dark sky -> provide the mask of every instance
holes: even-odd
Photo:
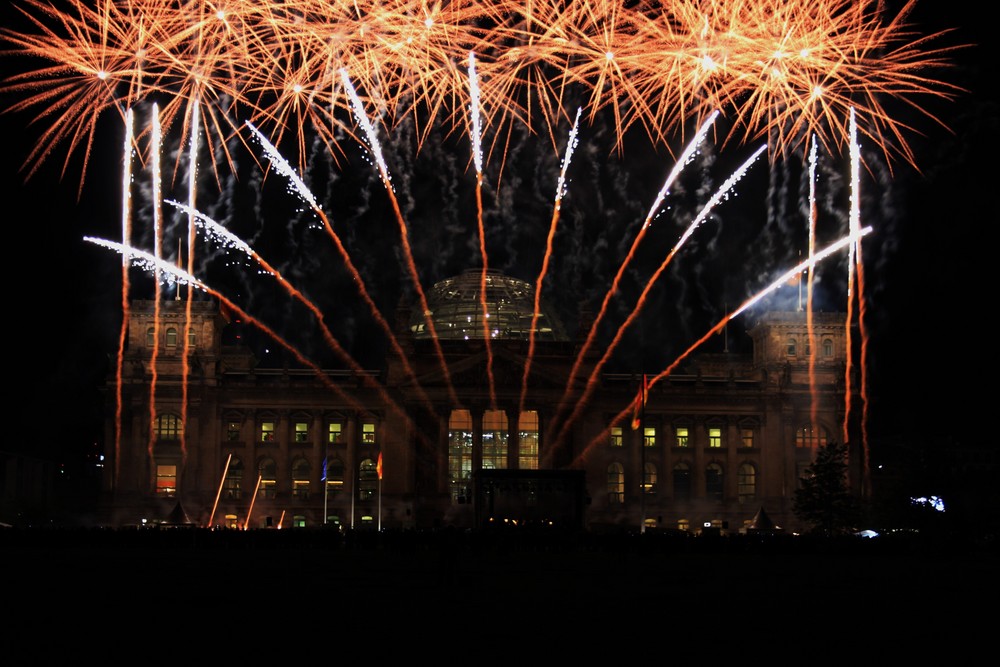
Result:
[[[980,44],[963,52],[950,81],[971,91],[957,101],[935,106],[947,129],[917,118],[923,137],[912,137],[919,169],[899,164],[890,178],[863,183],[863,222],[876,230],[865,240],[872,427],[875,436],[910,434],[973,439],[987,407],[983,384],[992,373],[991,303],[982,301],[998,212],[993,193],[998,130],[995,85],[986,75],[996,49],[986,41],[981,11],[970,2],[947,2],[949,15],[931,16],[942,4],[924,0],[915,16],[932,30],[956,28],[948,42]],[[26,183],[21,169],[39,129],[23,114],[0,115],[5,142],[0,183],[6,208],[8,291],[14,298],[8,333],[16,397],[27,401],[21,439],[65,450],[93,440],[98,386],[111,366],[120,318],[120,260],[113,252],[82,241],[85,235],[120,240],[121,127],[113,118],[102,126],[79,198],[80,162],[75,158],[61,177],[59,153]],[[793,264],[805,231],[778,213],[799,206],[794,196],[780,201],[777,190],[797,187],[796,166],[757,164],[664,275],[626,344],[613,370],[657,372],[740,302]],[[580,127],[581,142],[574,155],[546,292],[571,324],[585,302],[595,309],[674,163],[666,151],[644,149],[642,138],[632,138],[622,158],[609,155],[609,131],[599,124]],[[204,173],[198,208],[240,235],[327,314],[335,335],[367,362],[378,363],[354,343],[378,338],[377,328],[349,288],[348,277],[327,238],[275,173],[265,177],[245,151],[238,159],[238,178],[223,176],[220,190]],[[468,142],[462,137],[429,145],[417,154],[412,136],[402,127],[384,141],[424,290],[437,280],[480,265],[474,203],[475,180],[468,168]],[[359,148],[347,142],[339,165],[318,158],[306,176],[384,313],[414,293],[396,243],[399,232],[381,182]],[[563,147],[557,152],[540,137],[514,137],[507,167],[487,165],[485,200],[489,266],[533,282],[540,267]],[[249,262],[225,267],[213,251],[202,249],[203,279],[269,323],[296,323],[283,331],[288,340],[327,363],[314,328],[275,282],[261,279]],[[622,284],[636,295],[703,201],[757,145],[708,150],[677,187],[671,222],[658,222],[645,247],[650,248]],[[835,219],[848,207],[844,159],[829,157],[818,188],[824,213]],[[824,310],[844,309],[843,260],[822,273],[816,304]],[[143,203],[144,174],[137,175],[137,224],[149,207]],[[748,320],[735,320],[728,340],[739,348]],[[795,307],[795,291],[785,290],[766,305]],[[617,303],[608,323],[622,320],[633,304]],[[3,58],[0,72],[17,72],[18,60]],[[721,339],[705,344],[706,351],[720,350]],[[150,288],[137,273],[136,292]],[[163,193],[186,202],[184,193]]]

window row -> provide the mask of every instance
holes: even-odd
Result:
[[[166,327],[163,340],[167,348],[171,348],[175,347],[179,344],[180,334],[177,328],[173,327]],[[157,327],[148,327],[146,331],[146,336],[145,343],[146,347],[155,347],[157,340]],[[188,330],[188,346],[194,348],[196,337],[194,330]]]
[[[312,420],[306,419],[294,419],[291,425],[291,440],[295,443],[312,443],[313,425]],[[278,421],[268,419],[259,422],[256,428],[255,438],[257,442],[270,443],[278,441]],[[344,422],[335,421],[326,424],[324,436],[324,441],[329,444],[342,444],[346,443],[345,435],[346,431]],[[360,443],[367,445],[376,445],[376,422],[371,420],[361,422]],[[243,425],[240,420],[227,420],[225,428],[225,437],[228,442],[235,442],[242,441]]]
[[[674,426],[672,430],[673,438],[671,445],[677,447],[688,447],[692,445],[692,429],[688,426]],[[710,426],[705,429],[708,448],[723,448],[723,426]],[[739,429],[740,447],[751,448],[755,446],[756,438],[756,429],[751,427],[742,427]],[[642,430],[642,439],[644,447],[656,447],[658,427],[653,426],[645,426]],[[610,446],[615,447],[623,447],[625,436],[623,427],[613,425],[610,429]]]
[[[823,338],[820,343],[821,355],[825,358],[832,358],[834,355],[834,341],[830,338]],[[799,340],[795,337],[788,337],[786,341],[786,354],[793,357],[798,355],[799,351]],[[808,336],[802,343],[804,357],[812,354],[811,345]]]
[[[273,499],[277,496],[278,476],[278,467],[273,458],[265,457],[258,462],[253,491],[259,499]],[[244,465],[240,459],[232,458],[226,468],[221,493],[222,500],[243,500],[246,492]],[[346,467],[338,457],[326,457],[321,465],[320,478],[321,488],[330,496],[336,495],[344,488]],[[378,461],[366,457],[358,466],[356,486],[359,500],[369,500],[375,497],[380,473]],[[304,457],[293,461],[290,469],[291,495],[295,499],[308,500],[311,494],[312,465]],[[165,497],[175,497],[177,490],[177,465],[159,464],[156,470],[156,494]]]
[[[625,500],[625,476],[623,464],[613,461],[607,468],[607,491],[609,505],[622,505]],[[740,502],[749,502],[755,499],[757,494],[757,471],[755,465],[748,462],[740,465],[737,472],[737,494]],[[692,469],[688,463],[678,462],[672,470],[673,499],[680,501],[690,500],[692,496]],[[714,462],[707,465],[704,470],[705,499],[722,501],[724,496],[724,471],[721,464]],[[659,476],[657,466],[652,463],[646,463],[640,488],[642,493],[653,496],[659,492]]]

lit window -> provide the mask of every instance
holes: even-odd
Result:
[[[173,497],[176,495],[177,471],[176,465],[156,465],[156,495],[164,497]]]
[[[741,428],[740,434],[741,436],[741,443],[743,448],[754,448],[754,429],[750,428]]]
[[[518,463],[519,470],[538,469],[539,461],[539,420],[537,411],[530,410],[521,412],[519,418]]]
[[[612,505],[619,505],[624,503],[624,472],[622,464],[614,462],[608,466],[607,473],[607,480],[608,502]]]
[[[178,416],[171,414],[157,415],[155,426],[155,432],[158,440],[175,440],[179,439],[181,430],[181,422]]]
[[[709,448],[722,448],[722,429],[718,427],[708,427]]]
[[[623,447],[623,432],[622,427],[610,427],[610,446],[615,447]]]
[[[448,444],[448,464],[449,486],[453,501],[461,503],[471,501],[472,463],[472,418],[469,410],[453,410],[449,421]]]
[[[261,422],[261,442],[273,442],[275,439],[275,424],[273,421]]]
[[[720,464],[716,463],[710,463],[705,470],[705,486],[707,499],[721,501],[723,498],[723,470]]]
[[[304,515],[294,515],[292,525],[293,528],[306,528],[306,519]]]
[[[258,467],[259,479],[259,486],[258,493],[261,498],[272,499],[276,496],[276,488],[277,472],[276,465],[273,459],[265,458],[260,463]]]
[[[682,531],[690,531],[690,520],[686,519],[679,519],[677,523],[678,529]]]
[[[378,479],[377,464],[371,459],[364,459],[360,464],[359,468],[358,487],[358,499],[363,501],[372,499],[376,495]]]
[[[796,447],[805,448],[811,448],[824,447],[827,443],[828,436],[825,427],[819,427],[815,429],[806,426],[796,430],[795,441]]]
[[[338,422],[332,422],[328,424],[328,443],[335,444],[342,442],[342,424]]]
[[[655,464],[651,463],[646,463],[644,466],[644,472],[643,489],[646,494],[655,494],[657,490],[657,469]]]
[[[294,438],[296,443],[306,443],[309,439],[309,424],[305,421],[299,421],[294,423]]]
[[[166,334],[166,343],[167,347],[176,347],[178,339],[178,334],[176,329],[172,327],[167,329]]]
[[[486,410],[483,416],[482,451],[482,469],[507,469],[508,433],[508,420],[505,412],[501,410]]]
[[[796,356],[796,338],[789,338],[787,342],[787,356]]]
[[[738,493],[740,503],[749,502],[755,499],[756,495],[756,470],[753,464],[749,463],[743,463],[738,470]]]
[[[829,358],[833,356],[833,343],[832,339],[827,338],[823,340],[822,345],[823,357]]]
[[[292,469],[292,494],[294,498],[305,500],[309,498],[311,468],[308,461],[303,458],[299,458],[294,463]]]
[[[644,439],[644,447],[656,447],[656,431],[655,427],[646,427],[643,429]]]
[[[362,443],[367,444],[375,444],[376,440],[375,435],[375,422],[364,422],[362,425]]]
[[[239,421],[231,420],[226,422],[226,439],[230,442],[235,442],[240,440],[241,432],[241,425]]]
[[[689,444],[689,429],[686,427],[676,427],[675,431],[676,437],[676,446],[681,447],[687,447]]]

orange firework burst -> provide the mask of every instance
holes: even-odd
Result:
[[[155,95],[163,110],[164,128],[179,121],[187,133],[195,104],[209,131],[226,138],[250,120],[279,137],[294,132],[302,159],[306,131],[314,131],[333,149],[347,109],[337,72],[346,70],[373,117],[390,126],[408,115],[423,125],[422,138],[438,118],[467,133],[467,83],[461,63],[473,52],[480,63],[484,122],[496,141],[514,123],[533,124],[540,115],[550,136],[557,121],[567,120],[578,105],[567,105],[570,90],[584,102],[587,117],[605,111],[615,120],[619,147],[627,130],[638,123],[657,144],[719,110],[731,119],[730,140],[750,141],[766,135],[772,155],[799,149],[812,135],[831,148],[843,144],[849,107],[868,123],[860,130],[887,155],[914,163],[906,136],[918,129],[891,114],[885,105],[898,101],[939,122],[920,102],[929,98],[950,99],[961,91],[936,76],[950,67],[949,55],[960,46],[937,46],[944,33],[920,36],[907,21],[915,0],[891,17],[880,0],[681,0],[629,3],[618,0],[462,0],[431,2],[427,0],[321,0],[178,2],[170,0],[65,1],[15,0],[28,28],[0,30],[8,55],[28,56],[40,65],[5,79],[0,90],[21,96],[8,110],[36,112],[35,121],[48,123],[29,158],[29,175],[62,143],[69,155],[81,150],[86,166],[98,119]]]

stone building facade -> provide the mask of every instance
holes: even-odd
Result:
[[[107,386],[106,462],[101,505],[107,524],[118,526],[181,520],[201,526],[364,529],[478,528],[491,519],[546,521],[547,514],[568,516],[547,505],[560,471],[581,470],[580,524],[589,530],[742,530],[761,508],[782,528],[798,530],[791,499],[818,446],[830,439],[843,440],[848,340],[843,313],[770,312],[760,316],[749,330],[753,354],[694,354],[669,375],[651,378],[640,410],[642,377],[599,373],[588,383],[598,360],[592,352],[580,358],[581,342],[555,326],[534,326],[539,335],[532,341],[523,319],[533,313],[531,286],[491,272],[485,310],[505,313],[506,329],[494,329],[487,345],[475,313],[483,311],[477,272],[430,293],[431,319],[402,312],[397,317],[399,351],[381,369],[368,371],[298,367],[264,368],[245,345],[228,343],[225,333],[232,326],[215,300],[132,301],[128,313],[128,342]],[[523,494],[516,505],[524,516],[484,515],[481,470],[506,470],[510,481],[489,490]]]

